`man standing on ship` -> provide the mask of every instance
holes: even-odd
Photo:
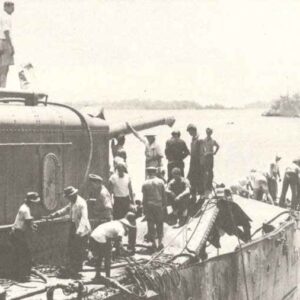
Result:
[[[126,167],[124,163],[119,163],[116,167],[116,173],[112,174],[109,180],[109,189],[110,193],[114,196],[114,200],[113,213],[114,219],[120,219],[124,218],[127,213],[130,209],[131,205],[134,205],[134,200],[132,187],[131,180],[130,176],[126,172]]]
[[[214,155],[216,155],[219,150],[220,147],[218,143],[211,137],[213,132],[212,128],[207,128],[206,131],[206,137],[204,140],[204,145],[205,165],[205,191],[207,191],[211,192],[213,187],[212,182],[213,184],[214,172],[213,174],[214,162]]]
[[[51,214],[47,218],[54,218],[66,215],[69,215],[70,219],[71,227],[70,229],[68,246],[69,250],[69,266],[66,273],[62,275],[74,278],[78,278],[79,276],[78,272],[82,271],[82,265],[84,257],[84,253],[86,246],[89,234],[91,229],[88,217],[88,211],[86,202],[83,198],[78,195],[78,190],[71,186],[64,189],[64,196],[69,202],[69,204],[63,208]]]
[[[290,165],[286,168],[282,186],[282,192],[280,197],[279,206],[284,207],[287,205],[285,203],[286,199],[286,194],[289,187],[291,188],[292,199],[291,208],[295,210],[299,204],[300,190],[299,184],[300,166],[300,158],[298,158],[293,161],[291,165]]]
[[[36,231],[37,225],[33,223],[33,218],[31,212],[32,207],[37,203],[40,203],[40,199],[38,193],[34,192],[29,192],[26,196],[24,203],[20,207],[11,231],[10,236],[11,243],[13,247],[14,263],[15,270],[13,275],[15,280],[22,281],[26,281],[31,272],[32,262],[31,255],[26,236],[26,231],[31,230]]]
[[[103,179],[99,176],[94,174],[90,174],[89,176],[89,180],[92,186],[95,193],[94,203],[93,207],[93,211],[92,211],[96,220],[96,222],[95,226],[111,221],[113,218],[113,204],[112,197],[109,192],[106,188],[103,183]]]
[[[278,191],[278,180],[281,181],[279,165],[279,161],[281,160],[281,157],[277,156],[275,158],[275,162],[273,162],[270,164],[270,168],[269,173],[267,178],[268,180],[268,184],[269,192],[272,198],[274,203],[276,203]]]
[[[157,245],[155,240],[157,233],[158,243],[158,248],[159,250],[163,248],[162,239],[163,241],[163,230],[164,216],[164,212],[166,205],[166,199],[164,181],[156,176],[156,167],[148,167],[147,169],[148,177],[142,187],[143,199],[143,204],[144,212],[148,225],[148,231],[150,236],[150,240],[152,244],[153,250],[157,250]]]
[[[127,158],[127,154],[124,148],[125,142],[125,136],[123,135],[119,135],[116,139],[112,139],[111,144],[111,146],[113,158],[114,169],[116,169],[116,166],[120,163],[124,163],[126,167],[126,173],[127,171],[127,163],[126,165]]]
[[[170,134],[172,135],[171,139],[167,140],[166,144],[165,153],[166,157],[168,161],[168,183],[172,178],[172,170],[175,168],[179,168],[181,172],[181,176],[184,176],[184,160],[190,153],[185,142],[180,138],[180,131],[174,131]]]
[[[190,124],[187,126],[187,130],[191,137],[192,137],[190,155],[190,166],[189,170],[188,177],[191,187],[191,195],[194,204],[197,199],[197,195],[203,196],[205,191],[204,186],[205,182],[204,181],[204,166],[205,168],[204,161],[204,149],[203,140],[200,140],[198,135],[196,126],[194,124]]]
[[[3,5],[3,11],[0,17],[0,88],[6,88],[7,77],[9,69],[9,66],[14,64],[14,52],[15,54],[14,48],[11,37],[12,25],[11,15],[13,14],[14,10],[14,2],[11,0],[5,0]]]
[[[136,138],[138,138],[145,146],[145,156],[146,160],[145,165],[145,169],[152,167],[156,168],[158,177],[161,176],[162,166],[162,162],[163,154],[159,145],[156,141],[155,136],[156,135],[152,134],[145,135],[146,139],[140,136],[140,134],[128,123],[127,122],[127,127],[129,128]],[[147,176],[147,170],[146,172],[146,178]]]

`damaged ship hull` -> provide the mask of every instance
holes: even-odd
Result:
[[[177,300],[190,299],[205,300],[209,299],[214,300],[220,299],[225,300],[238,300],[259,299],[263,300],[270,299],[275,300],[298,299],[299,292],[298,288],[299,250],[299,232],[297,225],[294,221],[290,221],[277,230],[254,241],[244,245],[236,251],[214,257],[204,262],[195,264],[181,268],[179,272],[181,276],[181,283],[175,288],[169,277],[162,277],[166,293],[154,299],[169,300]],[[116,295],[108,299],[115,300],[124,299],[124,295]],[[125,299],[135,299],[127,295]]]

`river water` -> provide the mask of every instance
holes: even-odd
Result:
[[[230,184],[247,175],[252,168],[266,172],[271,161],[273,161],[276,154],[282,156],[281,167],[282,174],[285,166],[295,157],[300,156],[300,119],[291,118],[265,117],[261,116],[262,111],[258,110],[168,110],[161,111],[157,110],[106,110],[106,117],[109,122],[121,122],[126,120],[130,121],[139,118],[144,118],[166,116],[173,116],[177,119],[174,128],[180,130],[183,138],[189,146],[190,142],[190,137],[186,131],[187,123],[194,123],[198,128],[200,137],[204,137],[206,127],[211,127],[214,131],[213,136],[221,146],[219,153],[215,156],[215,181],[221,183]],[[140,196],[140,187],[143,182],[144,176],[144,146],[132,135],[128,135],[126,142],[126,148],[128,156],[128,166],[132,179],[133,185],[138,198]],[[166,126],[162,126],[157,128],[147,130],[142,133],[151,132],[157,133],[157,140],[163,149],[165,148],[165,142],[170,136],[172,129]],[[93,107],[84,109],[90,112],[97,112],[99,108]],[[186,171],[188,171],[189,159],[186,159]],[[166,167],[166,160],[163,165]]]

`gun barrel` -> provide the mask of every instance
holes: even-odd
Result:
[[[134,129],[138,131],[147,129],[163,125],[167,125],[171,128],[175,122],[175,118],[173,117],[168,117],[166,118],[158,118],[140,119],[130,122],[130,124]],[[127,127],[126,123],[120,123],[118,124],[112,125],[110,128],[109,135],[110,139],[115,138],[120,135],[124,135],[129,134],[131,133],[130,129]]]

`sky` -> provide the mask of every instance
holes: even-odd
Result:
[[[53,100],[68,101],[110,101],[126,99],[157,100],[190,100],[205,104],[219,103],[228,106],[241,106],[254,101],[269,101],[283,94],[300,92],[300,0],[274,0],[270,1],[258,0],[181,0],[25,0],[15,0],[16,10],[13,16],[13,38],[16,53],[15,58],[16,63],[9,75],[9,87],[17,87],[17,72],[21,64],[31,62],[35,68],[35,88],[47,92]]]

